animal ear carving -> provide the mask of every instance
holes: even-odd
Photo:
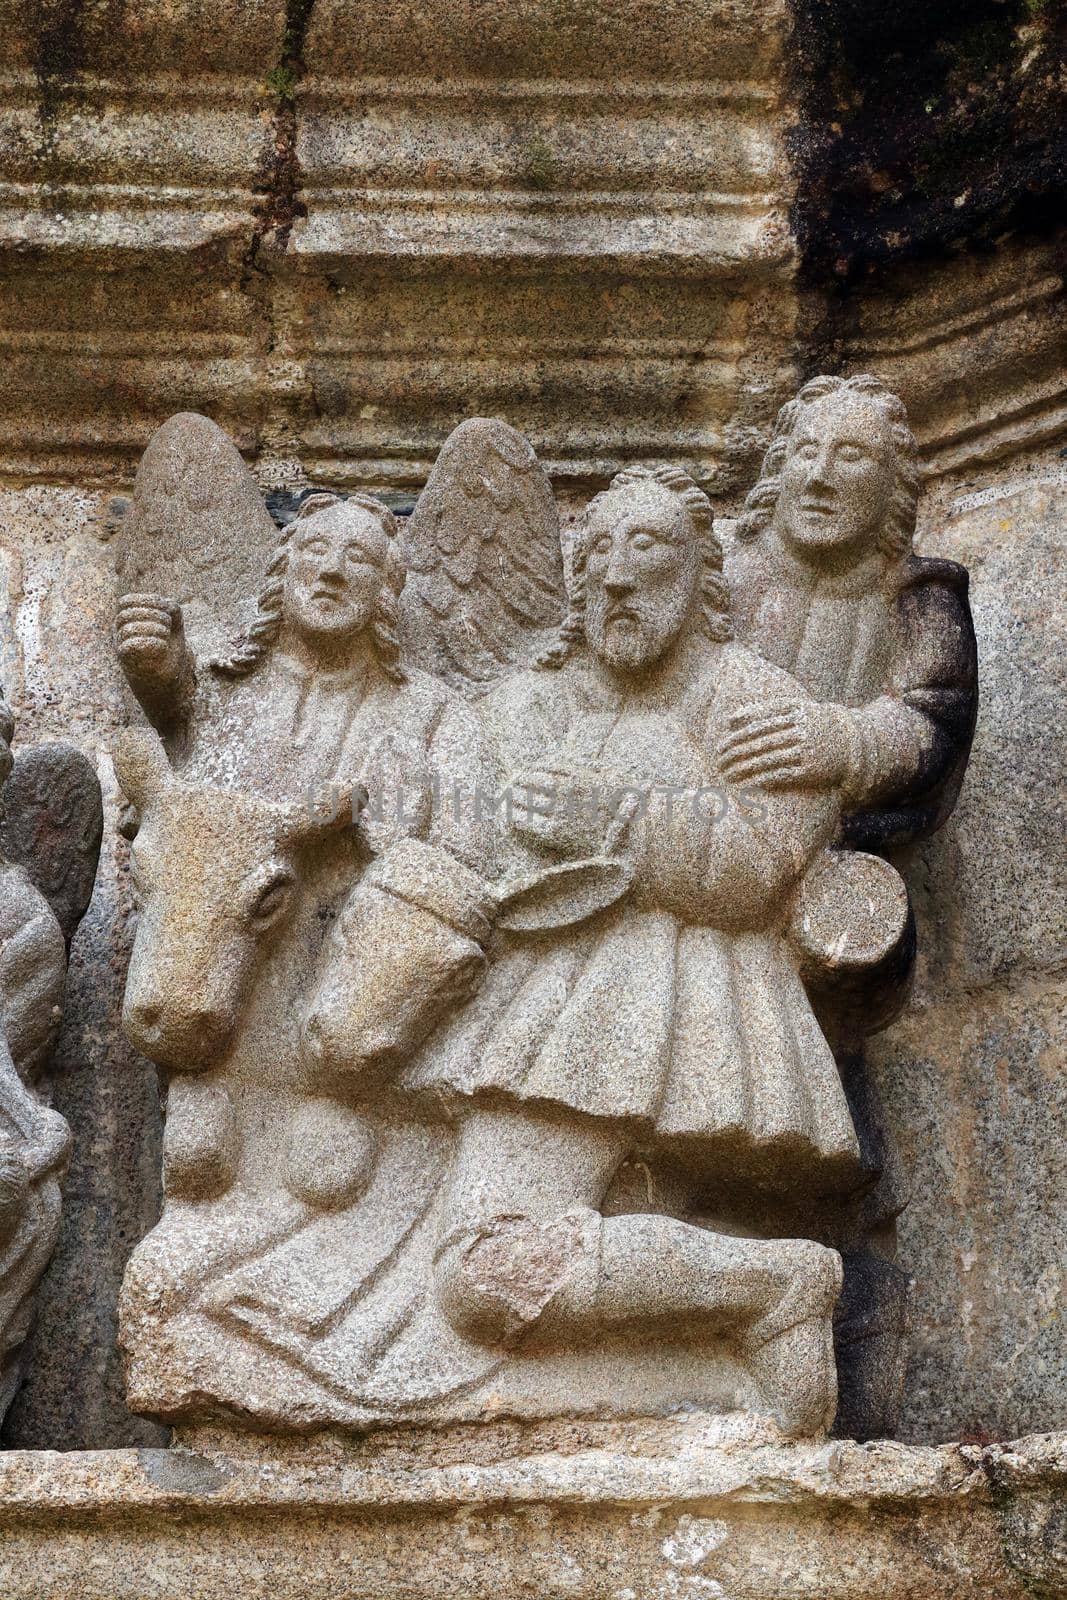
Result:
[[[139,810],[143,809],[160,790],[172,780],[172,772],[161,741],[154,731],[143,728],[121,730],[114,740],[111,751],[112,759],[118,781],[128,801]]]

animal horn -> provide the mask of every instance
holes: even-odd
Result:
[[[345,784],[328,784],[317,787],[310,786],[304,800],[291,802],[284,808],[284,838],[295,839],[308,836],[319,830],[337,829],[353,825],[367,801],[368,793],[363,785]]]

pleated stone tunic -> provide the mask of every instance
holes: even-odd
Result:
[[[508,936],[477,998],[432,1039],[407,1073],[407,1086],[449,1097],[536,1102],[631,1124],[635,1146],[670,1148],[712,1176],[794,1185],[801,1174],[834,1182],[856,1176],[857,1142],[834,1059],[812,1012],[784,932],[792,894],[814,856],[833,838],[839,817],[834,796],[810,792],[738,792],[722,780],[715,753],[733,711],[753,701],[806,696],[799,683],[736,644],[719,645],[694,634],[667,667],[632,692],[585,653],[556,670],[538,670],[507,680],[487,696],[484,715],[503,775],[514,787],[546,768],[582,773],[644,798],[616,847],[632,868],[632,887],[616,905],[562,931]],[[595,855],[604,848],[604,822],[578,822],[568,855]],[[539,863],[562,856],[556,851],[540,850]]]

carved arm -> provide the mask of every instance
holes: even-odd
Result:
[[[164,596],[146,593],[127,593],[120,598],[116,622],[118,657],[130,687],[152,723],[163,736],[174,732],[188,715],[196,682],[195,660],[186,639],[181,608],[177,602]]]

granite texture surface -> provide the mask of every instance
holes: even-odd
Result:
[[[599,1439],[507,1440],[495,1459],[469,1459],[469,1441],[432,1444],[410,1437],[391,1447],[374,1440],[356,1457],[310,1443],[279,1457],[261,1444],[235,1454],[225,1439],[200,1441],[197,1449],[6,1454],[0,1461],[0,1584],[10,1600],[174,1600],[239,1593],[250,1600],[488,1600],[501,1594],[550,1600],[871,1600],[1060,1599],[1067,1591],[1064,1436],[1038,1436],[994,1447],[788,1446],[763,1436],[711,1437],[681,1422],[665,1433],[616,1431]]]
[[[979,648],[981,715],[969,769],[955,813],[941,834],[914,849],[905,869],[915,889],[921,955],[912,1012],[872,1044],[872,1065],[901,1161],[909,1202],[899,1221],[900,1261],[914,1278],[912,1350],[902,1424],[903,1437],[914,1439],[1003,1434],[1036,1425],[1061,1428],[1067,1420],[1064,1235],[1067,1227],[1067,1081],[1064,1074],[1064,963],[1067,932],[1067,831],[1064,826],[1064,536],[1067,484],[1056,462],[948,495],[929,507],[922,547],[967,563]]]
[[[681,460],[715,494],[717,515],[738,513],[781,403],[809,371],[874,371],[907,400],[926,482],[935,487],[921,549],[973,567],[987,725],[953,827],[906,862],[925,946],[916,1014],[875,1047],[874,1071],[913,1198],[900,1223],[901,1260],[916,1279],[916,1319],[904,1425],[909,1439],[1015,1433],[1062,1423],[1062,1051],[1057,1042],[1063,933],[1062,716],[1053,670],[1063,514],[994,498],[1015,483],[1050,481],[1067,432],[1063,372],[1063,241],[1047,154],[1056,125],[1058,5],[904,5],[873,23],[849,4],[673,7],[668,29],[636,0],[604,16],[583,5],[539,5],[492,18],[471,4],[384,7],[356,37],[341,4],[159,2],[147,8],[9,3],[0,6],[4,67],[0,201],[0,675],[25,739],[72,738],[101,768],[108,814],[98,891],[73,950],[56,1101],[76,1133],[59,1253],[45,1282],[34,1367],[6,1423],[10,1444],[80,1446],[159,1441],[159,1430],[127,1413],[116,1346],[116,1296],[127,1254],[158,1215],[161,1127],[155,1072],[120,1039],[117,1022],[132,911],[105,737],[131,715],[108,645],[114,508],[154,427],[177,408],[204,408],[228,429],[268,486],[361,486],[409,503],[452,425],[469,412],[499,413],[527,429],[568,503],[626,459]],[[979,495],[988,506],[949,515],[951,501]]]

